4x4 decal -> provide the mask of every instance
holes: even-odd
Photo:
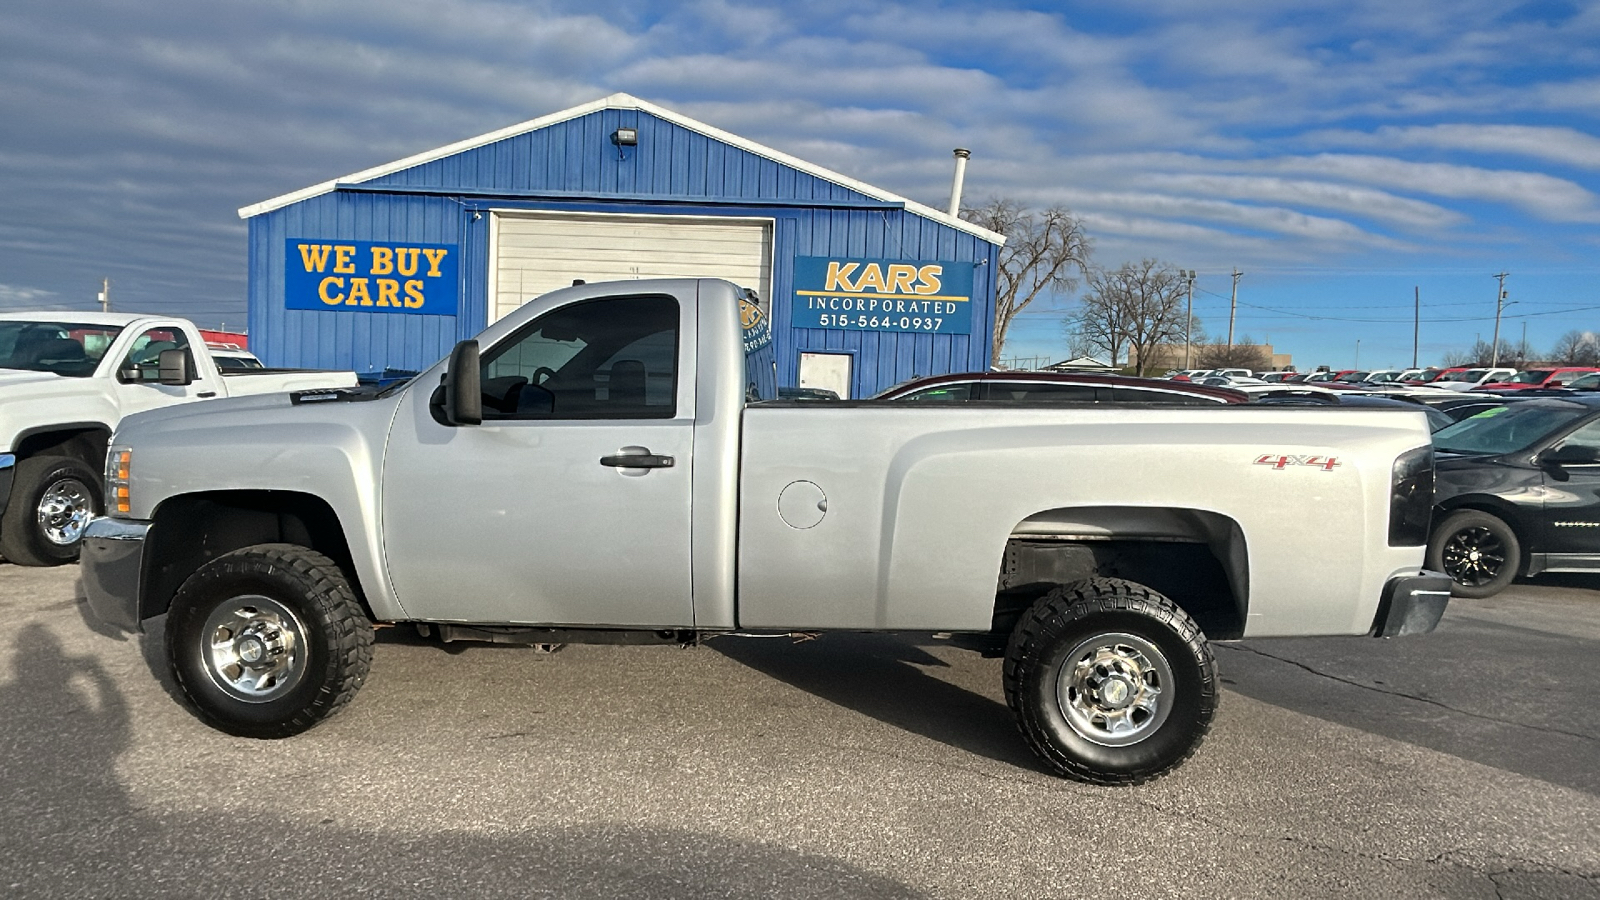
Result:
[[[1254,462],[1255,465],[1264,465],[1280,471],[1291,466],[1307,466],[1319,468],[1323,471],[1330,471],[1342,465],[1337,457],[1317,455],[1295,455],[1269,453],[1260,455]]]

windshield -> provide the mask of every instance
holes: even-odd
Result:
[[[1556,431],[1587,415],[1590,410],[1586,407],[1565,404],[1553,405],[1521,403],[1491,408],[1441,430],[1433,436],[1436,450],[1455,453],[1497,455],[1524,450]]]
[[[0,322],[0,368],[52,373],[69,377],[88,377],[92,374],[121,330],[120,326],[95,325],[65,321],[27,321],[9,320]]]
[[[1578,389],[1594,389],[1600,386],[1600,372],[1581,375],[1566,384],[1567,388]]]
[[[1351,372],[1337,378],[1336,381],[1342,383],[1354,383],[1359,382],[1365,379],[1368,373],[1364,372]]]
[[[1502,381],[1509,384],[1541,384],[1552,374],[1554,370],[1526,370]]]

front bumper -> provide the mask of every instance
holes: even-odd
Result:
[[[139,600],[142,560],[147,535],[151,526],[149,522],[98,516],[91,520],[85,531],[80,551],[81,573],[88,605],[98,618],[110,625],[130,632],[140,630]]]
[[[15,473],[16,458],[14,454],[4,452],[0,457],[0,514],[4,513],[8,505]]]
[[[1416,575],[1396,577],[1387,583],[1375,617],[1371,634],[1378,637],[1387,637],[1429,633],[1433,631],[1441,620],[1451,595],[1451,579],[1443,573],[1424,570]]]

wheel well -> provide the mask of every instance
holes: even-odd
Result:
[[[180,585],[207,561],[235,550],[260,543],[288,543],[306,547],[328,556],[340,568],[370,618],[372,612],[356,575],[345,534],[334,510],[322,499],[313,495],[275,491],[230,491],[174,497],[163,502],[155,512],[144,562],[140,606],[140,619],[165,613]]]
[[[997,590],[992,633],[1004,640],[1027,607],[1054,587],[1100,576],[1128,579],[1165,595],[1194,619],[1210,639],[1231,639],[1243,636],[1248,608],[1248,559],[1242,531],[1230,517],[1199,510],[1125,507],[1051,509],[1020,522],[1006,544]]]
[[[20,459],[44,455],[55,455],[68,456],[79,460],[97,472],[104,469],[111,431],[107,428],[99,425],[83,425],[24,433],[16,443],[15,455]]]
[[[1506,505],[1478,498],[1465,498],[1440,506],[1432,524],[1438,524],[1446,517],[1458,511],[1469,510],[1485,513],[1501,520],[1511,529],[1516,536],[1520,547],[1521,558],[1518,562],[1518,574],[1524,571],[1530,558],[1531,537],[1521,516],[1513,509],[1509,509]]]

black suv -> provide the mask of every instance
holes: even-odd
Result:
[[[1527,400],[1487,409],[1435,433],[1436,469],[1435,517],[1427,557],[1428,567],[1451,575],[1456,595],[1472,598],[1488,597],[1507,587],[1518,574],[1535,575],[1544,572],[1600,572],[1600,396],[1576,394],[1563,398]]]

